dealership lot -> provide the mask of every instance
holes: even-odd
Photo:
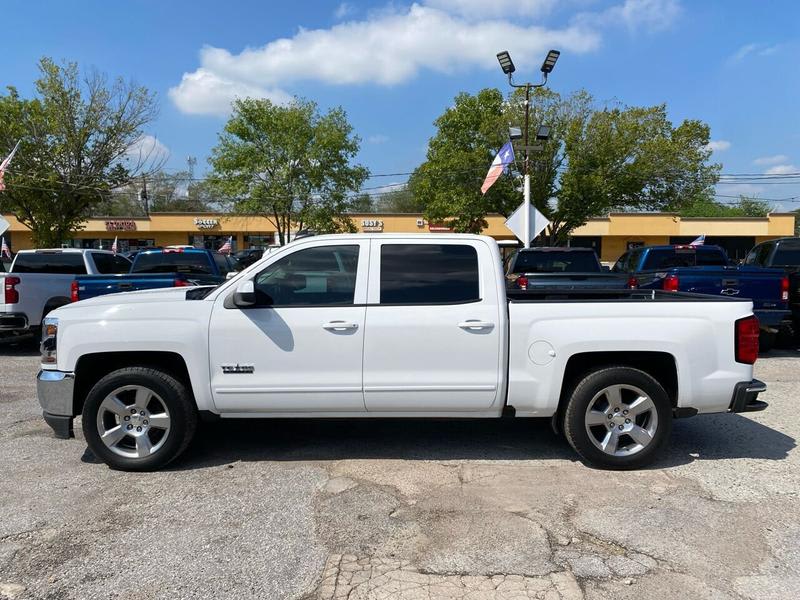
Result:
[[[676,421],[669,453],[651,469],[637,472],[609,472],[585,468],[564,441],[551,434],[548,423],[519,420],[454,422],[283,421],[231,422],[205,426],[188,453],[168,471],[145,474],[113,472],[93,457],[82,440],[57,441],[39,416],[34,380],[39,358],[32,348],[0,346],[0,598],[209,598],[661,598],[665,597],[800,598],[800,453],[795,446],[800,430],[796,391],[800,381],[800,352],[773,352],[756,363],[756,376],[768,383],[768,411],[746,415],[716,415]]]

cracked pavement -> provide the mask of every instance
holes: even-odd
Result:
[[[77,440],[57,441],[41,419],[35,397],[36,353],[24,348],[1,346],[0,355],[0,598],[148,598],[436,599],[523,599],[700,598],[779,599],[800,597],[800,453],[795,446],[800,430],[796,392],[800,379],[800,353],[784,351],[760,359],[755,375],[767,382],[769,409],[761,414],[704,416],[676,421],[669,451],[653,468],[634,473],[592,470],[578,461],[565,441],[553,435],[547,422],[520,420],[474,421],[249,421],[205,425],[185,456],[168,471],[141,475],[110,471],[87,451],[79,430]]]

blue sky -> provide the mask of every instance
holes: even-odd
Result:
[[[600,100],[616,99],[627,105],[667,104],[673,121],[696,117],[710,123],[716,150],[714,156],[726,173],[792,173],[800,170],[800,3],[789,0],[716,0],[418,0],[417,4],[401,2],[241,1],[44,1],[3,0],[0,46],[0,86],[13,85],[30,96],[38,58],[45,55],[136,80],[159,94],[160,118],[147,131],[169,150],[168,168],[184,169],[187,155],[197,156],[200,174],[223,123],[231,96],[260,95],[280,101],[296,94],[318,101],[322,107],[342,105],[363,141],[360,161],[376,173],[408,172],[421,161],[436,118],[459,92],[506,86],[494,56],[498,50],[510,49],[521,76],[534,76],[548,47],[563,51],[549,85],[563,94],[584,87]],[[748,193],[775,199],[800,196],[800,185],[774,181],[719,186],[720,194]],[[800,207],[799,199],[772,203],[781,210]],[[402,181],[399,177],[373,180],[368,186]]]

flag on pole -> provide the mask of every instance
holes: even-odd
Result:
[[[228,254],[231,252],[232,248],[232,236],[230,236],[228,240],[219,248],[219,252],[224,254]]]
[[[503,145],[496,155],[492,163],[481,188],[482,194],[485,194],[488,190],[503,173],[514,160],[514,153],[512,144],[510,141]]]
[[[4,237],[1,238],[0,252],[0,256],[6,256],[10,259],[11,257],[10,250],[4,238]]]
[[[705,241],[705,236],[704,234],[698,237],[690,243],[690,246],[699,246],[704,245]]]
[[[16,143],[16,144],[11,152],[0,164],[0,192],[5,190],[4,176],[7,168],[14,156],[19,146],[21,140]]]
[[[113,243],[111,247],[111,250],[115,255],[118,251],[118,240],[116,235]]]

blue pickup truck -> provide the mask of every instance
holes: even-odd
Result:
[[[789,279],[783,269],[778,269],[733,265],[724,250],[717,246],[665,245],[635,248],[622,255],[611,270],[616,273],[627,275],[629,288],[677,291],[751,299],[761,327],[760,345],[763,352],[771,349],[782,327],[790,326],[791,312],[789,308]]]
[[[140,251],[135,257],[129,273],[116,275],[77,275],[72,283],[71,298],[73,302],[107,294],[170,287],[206,285],[217,285],[223,282],[229,273],[240,269],[235,259],[221,253],[202,249],[182,248],[181,247]]]

